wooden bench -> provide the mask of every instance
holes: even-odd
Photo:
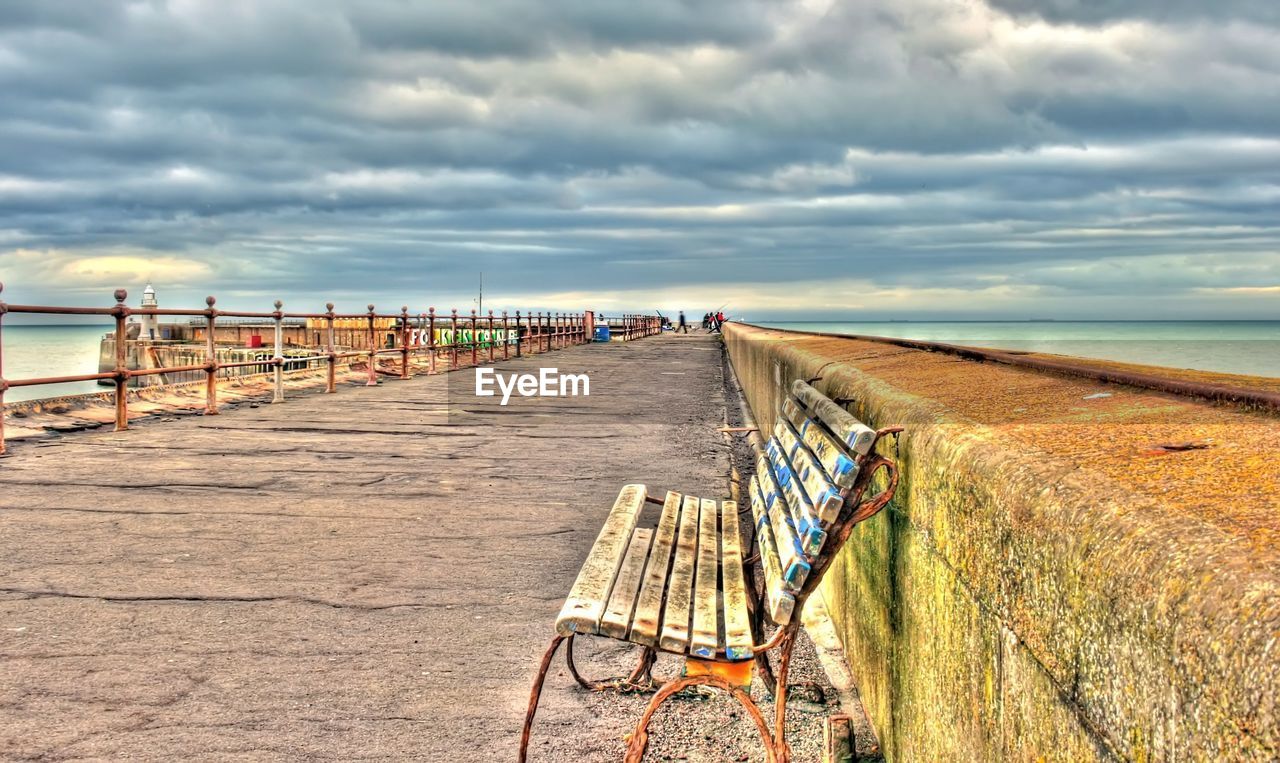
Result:
[[[567,640],[566,656],[571,675],[588,689],[657,690],[630,739],[625,760],[640,761],[647,745],[647,725],[661,703],[688,686],[709,685],[725,690],[741,702],[759,730],[770,761],[783,763],[791,758],[784,731],[788,668],[804,605],[856,524],[877,514],[892,498],[898,481],[896,465],[873,451],[880,437],[901,431],[897,428],[872,430],[807,383],[796,381],[785,400],[769,440],[753,437],[757,461],[740,509],[738,504],[667,491],[662,500],[649,496],[643,484],[624,485],[560,612],[553,641],[544,655],[531,694],[521,740],[520,761],[525,760],[532,725],[545,677],[557,648]],[[640,662],[628,677],[611,681],[586,681],[573,662],[573,639],[581,635],[603,636],[643,646]],[[753,663],[776,698],[773,731],[748,692]],[[682,677],[660,685],[651,674],[658,652],[680,655],[686,662]],[[888,472],[882,491],[864,501],[863,496],[876,471]],[[742,529],[753,529],[755,553],[744,559]],[[647,504],[662,506],[656,520],[641,526]],[[767,653],[779,655],[776,679]]]

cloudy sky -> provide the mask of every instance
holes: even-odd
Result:
[[[724,303],[745,317],[1280,318],[1280,4],[1273,0],[643,0],[365,0],[43,1],[0,3],[0,273],[6,301],[100,304],[120,285],[137,295],[151,277],[165,305],[193,305],[212,292],[222,305],[260,310],[277,296],[298,310],[323,304],[470,308],[480,270],[485,274],[487,306],[700,311]]]

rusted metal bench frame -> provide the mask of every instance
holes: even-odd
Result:
[[[590,681],[579,674],[573,658],[573,640],[578,635],[555,635],[543,657],[531,692],[520,742],[519,761],[525,762],[533,723],[545,678],[557,650],[566,640],[566,663],[575,681],[588,690],[656,691],[630,738],[624,760],[628,763],[640,763],[648,743],[647,727],[662,704],[682,690],[694,686],[711,686],[725,691],[742,705],[760,733],[769,763],[790,763],[790,748],[784,735],[790,661],[802,619],[803,608],[857,524],[878,514],[893,498],[900,478],[894,462],[875,453],[875,445],[881,437],[902,432],[900,426],[878,429],[867,456],[862,459],[853,485],[840,490],[841,506],[837,518],[828,525],[827,537],[803,585],[794,594],[795,604],[791,618],[767,639],[763,638],[764,627],[769,619],[764,603],[767,581],[754,574],[754,562],[759,550],[744,560],[753,640],[752,657],[733,661],[721,655],[696,659],[707,663],[740,664],[753,660],[776,704],[772,729],[747,689],[715,674],[687,675],[662,683],[651,674],[659,651],[690,659],[690,654],[645,645],[635,669],[625,678],[606,681]],[[886,471],[886,484],[878,494],[864,500],[864,495],[877,472]],[[752,431],[752,447],[759,453],[764,449],[760,436]],[[776,677],[767,654],[777,650],[778,662]],[[662,501],[647,495],[644,502],[662,505]],[[758,529],[753,523],[752,546]]]

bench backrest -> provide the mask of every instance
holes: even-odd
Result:
[[[891,499],[896,483],[896,470],[890,461],[873,454],[878,437],[893,430],[874,431],[807,383],[797,380],[786,395],[772,433],[757,453],[755,473],[748,488],[765,588],[765,610],[778,625],[789,623],[794,611],[814,588],[855,524],[873,515]],[[890,471],[890,486],[865,504],[861,498],[873,473],[882,466]]]

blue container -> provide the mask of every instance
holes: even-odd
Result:
[[[610,342],[610,327],[606,324],[598,324],[595,326],[594,337],[594,341],[599,342]]]

